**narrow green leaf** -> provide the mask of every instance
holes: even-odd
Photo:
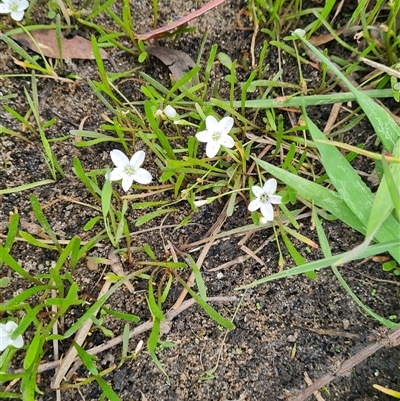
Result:
[[[55,180],[47,179],[46,180],[38,181],[39,182],[30,183],[15,187],[0,190],[0,195],[4,195],[23,191],[38,187],[39,186],[45,185],[52,184],[56,182]]]
[[[11,268],[15,272],[26,279],[37,285],[41,286],[45,285],[42,282],[35,277],[31,275],[21,266],[18,263],[8,252],[0,243],[0,256],[1,260]]]
[[[195,278],[200,297],[205,301],[206,301],[207,297],[207,289],[206,287],[199,268],[194,260],[191,256],[190,254],[185,253],[185,256],[188,260],[191,268],[192,268]]]
[[[73,344],[77,351],[83,363],[90,373],[95,376],[99,374],[99,372],[93,361],[93,360],[98,358],[90,354],[83,348],[77,343],[73,340]]]
[[[138,218],[135,223],[135,226],[138,227],[146,223],[155,218],[163,215],[169,213],[173,212],[177,210],[176,208],[167,208],[165,209],[160,209],[153,212],[148,213]]]
[[[127,320],[125,321],[136,323],[140,321],[140,318],[134,315],[126,313],[118,312],[105,307],[101,308],[108,314],[116,317],[123,320]]]
[[[381,106],[375,102],[368,96],[354,87],[343,73],[325,56],[314,46],[303,37],[302,36],[298,36],[301,41],[322,61],[333,71],[342,82],[344,82],[349,89],[354,95],[357,101],[366,114],[372,125],[375,131],[382,143],[384,148],[389,152],[393,152],[394,146],[400,138],[400,128],[388,112]]]
[[[234,324],[229,320],[220,315],[217,311],[213,308],[198,295],[193,291],[179,275],[175,274],[175,276],[180,283],[196,301],[204,310],[207,314],[219,324],[228,329],[231,330],[235,328]]]
[[[75,157],[73,160],[74,171],[77,176],[83,183],[89,191],[94,198],[100,203],[101,203],[101,197],[100,199],[99,193],[101,193],[100,189],[87,177],[80,162],[78,158]]]
[[[58,241],[56,234],[55,234],[47,220],[44,214],[40,204],[38,200],[34,195],[30,195],[30,200],[32,205],[33,211],[38,222],[43,229],[44,231],[51,239],[59,252],[62,252],[62,248]]]
[[[23,366],[25,370],[29,369],[37,360],[37,358],[38,354],[42,351],[43,341],[42,334],[41,330],[42,326],[40,323],[36,328],[36,331],[34,336],[30,343],[24,359]]]
[[[153,316],[161,321],[165,320],[166,319],[155,298],[154,294],[152,278],[153,276],[151,275],[149,280],[148,281],[148,290],[147,297],[150,310]]]
[[[153,324],[151,332],[148,341],[148,350],[151,355],[156,349],[158,341],[159,336],[160,324],[160,320],[156,316],[153,321]]]
[[[333,265],[336,262],[342,258],[347,256],[350,252],[346,252],[331,257],[308,263],[304,265],[280,272],[253,282],[247,285],[241,286],[236,288],[236,290],[241,290],[251,288],[267,282],[296,275],[301,274],[318,269]],[[377,244],[369,246],[365,251],[358,255],[354,260],[362,259],[384,252],[388,251],[398,246],[398,239],[393,241],[389,241],[385,243]]]
[[[8,252],[10,251],[13,244],[18,231],[19,218],[19,214],[17,213],[12,213],[10,217],[10,222],[9,222],[7,235],[4,246],[4,249]],[[2,262],[0,259],[0,267]]]
[[[332,270],[339,282],[345,290],[351,297],[361,309],[374,318],[383,325],[384,325],[390,328],[395,328],[397,325],[390,321],[385,319],[378,315],[365,305],[361,301],[354,293],[350,288],[336,267],[332,266]],[[316,229],[317,234],[320,242],[321,248],[325,257],[331,257],[331,248],[322,226],[321,222],[316,212],[313,210],[313,219],[315,223]]]
[[[97,375],[96,380],[97,382],[101,388],[103,392],[109,400],[110,401],[122,401],[110,386],[102,377],[98,376]]]
[[[166,155],[171,159],[176,159],[175,155],[168,139],[165,135],[159,128],[154,116],[151,106],[151,103],[147,101],[144,105],[145,109],[145,113],[152,130],[157,137]]]

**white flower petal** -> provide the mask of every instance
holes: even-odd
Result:
[[[5,324],[0,324],[0,352],[4,350],[7,346],[11,345],[17,348],[21,348],[23,345],[23,340],[22,335],[20,335],[14,340],[11,339],[13,333],[18,326],[15,322],[11,321],[10,321]]]
[[[23,19],[24,15],[24,11],[12,11],[10,15],[12,16],[10,17],[16,21],[21,21]]]
[[[139,168],[143,163],[145,158],[145,152],[140,150],[141,151],[136,152],[131,158],[129,163],[131,167],[132,167],[135,169]]]
[[[110,156],[112,160],[116,167],[123,168],[129,165],[129,160],[125,154],[119,150],[115,149],[110,152]]]
[[[11,321],[8,321],[4,326],[6,327],[4,327],[7,332],[11,334],[18,326],[15,322]]]
[[[206,130],[198,132],[195,136],[201,142],[208,142],[212,140],[212,133]]]
[[[262,188],[256,185],[253,185],[251,189],[254,195],[258,198],[260,198],[263,194],[264,192]]]
[[[0,337],[0,352],[4,351],[7,347],[7,346],[11,345],[12,342],[10,337],[8,336],[4,336],[6,337]]]
[[[133,176],[131,175],[127,175],[125,174],[122,179],[122,181],[121,185],[124,191],[127,193],[132,185],[133,181]]]
[[[14,340],[12,340],[12,345],[16,348],[21,348],[24,344],[24,343],[22,335],[20,335]]]
[[[29,2],[26,0],[20,0],[19,7],[20,10],[24,10],[28,8],[29,6]]]
[[[142,168],[138,168],[134,173],[132,176],[134,180],[140,184],[148,184],[152,181],[152,177],[150,173],[146,170]]]
[[[177,113],[175,109],[172,106],[168,105],[164,108],[164,113],[168,118],[173,119],[176,117]]]
[[[260,209],[262,214],[266,220],[271,221],[273,221],[274,215],[272,204],[268,202],[263,202],[261,205]]]
[[[276,192],[277,186],[277,182],[274,178],[270,178],[272,179],[267,180],[264,185],[263,188],[263,192],[268,195],[272,195]]]
[[[261,205],[261,203],[259,199],[257,198],[250,202],[248,206],[248,210],[251,212],[253,212],[259,209]]]
[[[218,122],[215,118],[214,116],[210,115],[206,117],[206,126],[207,130],[211,132],[211,133],[218,132],[219,128],[218,126]]]
[[[220,133],[224,134],[228,134],[232,128],[234,123],[234,121],[232,117],[226,116],[228,117],[224,117],[218,124],[218,129]]]
[[[200,207],[205,205],[209,202],[206,199],[204,200],[198,200],[193,202],[196,207]]]
[[[125,174],[124,175],[124,170],[121,168],[114,168],[113,170],[106,175],[106,179],[110,180],[111,181],[117,181],[123,178]]]
[[[282,198],[282,197],[278,195],[269,195],[268,197],[268,201],[273,204],[278,204],[283,203],[281,202]]]
[[[224,135],[220,138],[219,143],[222,145],[228,148],[232,148],[234,145],[234,140],[231,136],[227,135]]]
[[[220,148],[220,144],[218,142],[214,141],[211,141],[207,143],[206,148],[206,153],[207,157],[212,158],[217,154]]]
[[[1,3],[0,6],[0,13],[4,14],[12,12],[11,11],[11,10],[8,4],[5,4]]]

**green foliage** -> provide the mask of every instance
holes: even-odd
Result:
[[[206,39],[204,35],[196,66],[167,86],[140,70],[141,64],[128,71],[109,71],[101,55],[101,48],[111,47],[136,57],[140,64],[148,60],[147,43],[137,39],[131,5],[125,0],[117,7],[117,0],[74,2],[58,0],[48,2],[48,17],[55,20],[55,25],[31,25],[30,17],[37,4],[33,0],[26,14],[27,26],[4,30],[0,38],[29,73],[17,75],[31,78],[31,90],[23,91],[29,108],[24,115],[4,103],[18,95],[0,95],[4,108],[27,132],[0,126],[0,134],[40,146],[51,178],[0,190],[0,195],[29,191],[33,214],[47,239],[22,230],[18,212],[9,216],[7,236],[0,248],[0,267],[9,269],[24,283],[22,292],[0,304],[0,312],[19,319],[16,336],[29,330],[35,334],[24,348],[23,373],[6,373],[17,350],[9,348],[0,357],[0,382],[20,380],[20,394],[0,391],[0,397],[33,400],[41,392],[36,383],[37,373],[49,341],[65,341],[91,320],[108,336],[115,335],[107,327],[107,317],[125,322],[121,364],[126,360],[130,325],[136,325],[140,319],[132,314],[113,310],[106,302],[128,280],[146,280],[146,301],[153,325],[146,345],[152,360],[169,380],[162,364],[162,350],[171,345],[160,340],[161,327],[167,318],[165,303],[170,300],[171,289],[178,283],[219,326],[232,331],[234,324],[208,304],[207,288],[201,269],[189,253],[178,254],[184,262],[171,258],[160,259],[149,245],[135,247],[134,236],[138,229],[181,211],[180,206],[187,202],[191,208],[177,227],[188,224],[201,205],[225,201],[227,217],[233,216],[240,199],[253,199],[250,188],[265,181],[267,174],[279,180],[279,195],[283,198],[274,220],[262,228],[272,230],[279,256],[275,266],[281,271],[237,289],[247,289],[270,281],[302,274],[315,278],[317,269],[330,267],[345,291],[364,312],[389,328],[397,327],[392,316],[379,316],[360,301],[338,271],[339,265],[387,251],[393,259],[382,264],[383,271],[399,275],[400,188],[397,178],[400,174],[400,129],[389,113],[372,99],[385,98],[400,100],[397,74],[376,74],[362,85],[372,84],[373,90],[351,85],[347,75],[365,70],[358,59],[346,60],[318,50],[309,40],[322,26],[342,48],[361,57],[390,63],[394,71],[399,60],[400,40],[396,31],[400,6],[398,2],[387,2],[386,25],[379,47],[370,29],[381,15],[382,1],[367,12],[362,1],[350,17],[349,25],[359,25],[367,46],[362,50],[343,39],[331,24],[335,0],[303,10],[299,1],[292,2],[263,0],[248,0],[247,7],[255,32],[266,35],[258,55],[245,55],[239,61],[218,50],[218,43],[213,44],[208,55],[202,55]],[[75,146],[84,149],[102,144],[122,149],[128,155],[134,154],[138,144],[147,151],[150,162],[161,174],[151,186],[133,184],[131,194],[120,195],[119,188],[106,179],[109,166],[86,172],[79,158],[72,159],[73,171],[94,204],[81,204],[95,213],[81,228],[88,236],[84,242],[80,237],[61,238],[51,226],[41,203],[31,190],[44,185],[52,185],[66,174],[53,152],[48,132],[56,120],[46,121],[40,113],[37,80],[41,77],[56,77],[64,71],[62,37],[75,27],[71,25],[71,18],[90,32],[94,61],[98,74],[97,80],[88,80],[89,87],[108,111],[107,121],[94,131],[78,129],[69,132]],[[131,264],[142,267],[125,277],[118,274],[107,274],[111,288],[90,306],[86,304],[75,276],[77,266],[86,261],[110,264],[108,258],[89,255],[94,247],[110,245]],[[236,122],[230,134],[235,141],[233,149],[222,148],[215,157],[209,158],[194,134],[205,129],[206,116],[214,116],[218,121],[229,114]],[[10,37],[13,33],[30,32],[36,29],[55,29],[60,59],[53,66],[43,54],[33,56]],[[309,107],[356,101],[361,107],[350,115],[335,132],[325,135],[307,113]],[[321,221],[337,219],[366,236],[362,244],[341,254],[333,255]],[[366,116],[370,122],[387,157],[344,144],[341,135],[359,124]],[[80,386],[96,381],[103,392],[102,399],[120,400],[104,377],[112,368],[100,372],[94,356],[74,341],[75,349],[90,375]],[[43,250],[56,256],[40,275],[27,271],[14,253],[16,241],[26,241],[33,253]],[[299,82],[285,82],[281,70],[273,75],[269,71],[268,53],[282,53],[295,58],[299,67]],[[374,159],[381,174],[378,190],[373,193],[350,163],[359,155]],[[317,89],[307,88],[301,65],[308,64],[310,53],[321,62],[321,81]],[[138,72],[142,82],[142,101],[132,102],[119,87],[120,81]],[[300,208],[310,209],[319,244],[301,234],[298,218]],[[83,312],[65,332],[54,335],[52,330],[78,306]],[[298,125],[287,127],[281,109],[301,108],[303,115]],[[260,213],[252,212],[253,223],[227,231],[226,236],[260,229]],[[323,258],[308,263],[300,245],[322,249]],[[311,21],[304,31],[285,37],[305,15]],[[183,267],[193,272],[196,290],[190,287],[179,274]],[[157,27],[159,3],[153,0],[153,26]],[[217,63],[224,75],[220,82],[212,82]],[[169,119],[164,112],[166,105],[176,108],[177,116]],[[170,37],[168,44],[188,30],[182,25]],[[339,81],[347,86],[348,91],[331,92]],[[0,280],[0,287],[9,284],[12,276]],[[37,317],[50,310],[52,314],[44,321]],[[323,168],[318,174],[314,169],[315,159]],[[101,25],[106,20],[114,25],[113,30]],[[280,90],[290,90],[290,95],[280,97]],[[280,246],[287,248],[289,256],[285,259]],[[205,378],[214,378],[212,369]],[[399,396],[387,388],[386,394]]]

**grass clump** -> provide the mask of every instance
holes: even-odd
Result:
[[[161,172],[151,185],[144,177],[140,163],[126,163],[112,157],[117,169],[105,166],[87,171],[78,156],[72,160],[73,171],[94,204],[83,204],[95,214],[81,229],[93,233],[86,242],[77,236],[61,240],[51,226],[37,197],[30,196],[32,210],[47,240],[19,230],[20,216],[16,212],[10,216],[7,234],[0,248],[0,265],[10,271],[0,282],[5,285],[18,276],[26,283],[21,292],[0,305],[5,321],[18,322],[12,340],[28,331],[35,334],[24,347],[23,370],[9,371],[17,349],[9,346],[0,358],[0,380],[4,383],[16,380],[21,384],[18,392],[0,391],[0,396],[33,400],[41,391],[35,381],[48,346],[75,337],[67,356],[68,363],[59,363],[51,387],[58,388],[76,356],[91,374],[79,386],[96,381],[103,392],[103,398],[120,399],[103,377],[139,353],[140,349],[128,355],[128,343],[140,319],[135,315],[114,310],[107,304],[119,287],[145,281],[150,333],[146,347],[153,361],[167,376],[157,355],[158,350],[170,345],[159,340],[162,326],[170,317],[165,309],[172,288],[180,283],[182,299],[175,306],[180,309],[187,292],[219,326],[232,331],[234,316],[225,317],[212,307],[201,270],[201,266],[213,241],[233,234],[248,235],[255,230],[272,228],[278,254],[274,274],[236,288],[241,291],[271,281],[304,273],[315,279],[320,268],[330,267],[342,287],[364,311],[386,327],[395,328],[398,323],[374,312],[355,295],[338,270],[339,265],[385,252],[392,257],[384,270],[397,272],[400,261],[400,215],[399,194],[400,130],[390,112],[373,100],[380,98],[399,99],[398,76],[394,72],[398,63],[399,43],[396,27],[399,5],[389,2],[387,11],[379,1],[372,9],[357,7],[349,18],[348,26],[357,26],[360,38],[365,42],[363,49],[346,43],[334,27],[336,1],[329,1],[322,7],[303,10],[300,2],[249,0],[247,14],[253,23],[254,33],[251,45],[251,67],[243,57],[240,64],[218,49],[218,43],[213,44],[208,54],[200,53],[194,67],[172,80],[170,88],[142,71],[140,66],[128,71],[108,71],[103,50],[124,51],[144,62],[148,56],[147,44],[139,39],[134,27],[131,4],[125,0],[119,10],[116,0],[85,2],[80,10],[67,0],[49,3],[49,16],[56,19],[55,25],[45,27],[55,33],[59,59],[52,65],[44,53],[34,58],[11,38],[14,34],[44,29],[43,25],[34,25],[30,20],[36,5],[33,1],[26,14],[26,24],[14,29],[6,25],[0,38],[24,60],[19,62],[31,76],[31,91],[25,90],[28,110],[24,116],[5,104],[11,97],[7,95],[1,97],[4,107],[31,135],[25,135],[0,125],[0,133],[39,145],[51,178],[1,190],[0,194],[20,193],[42,185],[53,185],[66,174],[54,154],[52,144],[73,138],[77,148],[95,148],[101,144],[111,145],[128,160],[143,149],[153,171]],[[91,34],[90,47],[98,73],[98,80],[88,80],[88,86],[108,112],[106,122],[94,130],[74,129],[66,137],[50,138],[46,133],[56,121],[43,121],[38,104],[37,79],[59,79],[64,74],[62,35],[75,28],[74,23]],[[141,226],[182,209],[186,210],[178,226],[187,226],[199,208],[222,201],[224,218],[231,218],[241,202],[249,208],[251,223],[221,233],[222,221],[203,242],[205,246],[197,261],[188,253],[168,244],[169,255],[162,260],[148,244],[136,247],[134,233]],[[84,349],[84,342],[93,324],[108,336],[114,336],[104,323],[108,315],[124,322],[124,329],[118,340],[123,349],[118,364],[101,371],[96,364],[95,351]],[[80,295],[82,288],[75,276],[77,266],[84,261],[100,263],[111,268],[99,296],[90,307]],[[364,242],[342,254],[333,255],[321,221],[337,219],[365,236]],[[33,251],[42,248],[58,256],[45,272],[33,275],[12,254],[17,241],[26,241]],[[310,108],[356,100],[359,107],[327,132],[310,115]],[[339,139],[366,118],[370,121],[383,154],[364,150],[362,144],[350,146]],[[267,53],[275,51],[281,64],[283,51],[294,58],[298,66],[298,82],[286,82],[281,69],[267,79]],[[359,154],[373,160],[381,173],[378,189],[374,192],[365,184],[351,163]],[[315,34],[320,29],[346,51],[352,52],[357,58],[335,56],[314,46]],[[140,75],[142,100],[133,102],[119,88],[120,81],[134,72]],[[367,71],[359,57],[392,67],[379,69],[355,87],[351,73]],[[312,62],[320,65],[321,79],[317,86],[308,88],[303,72]],[[299,250],[298,243],[322,250],[323,258],[309,263]],[[315,229],[319,244],[301,234],[299,221],[306,218]],[[77,306],[85,312],[65,330],[58,329]],[[289,126],[282,111],[294,109],[301,116]],[[213,82],[211,77],[217,63],[223,67],[222,83]],[[90,253],[107,245],[113,248],[107,256],[97,257]],[[118,257],[137,267],[133,273],[125,274]],[[171,43],[188,29],[182,24],[168,39]],[[259,54],[255,53],[257,34],[265,35]],[[157,26],[158,1],[153,1],[154,22]],[[377,40],[375,33],[377,20],[384,25]],[[124,194],[111,181],[122,179]],[[112,28],[101,25],[99,16],[109,21]],[[246,255],[257,260],[257,250]],[[273,191],[263,186],[274,181]],[[132,210],[142,213],[132,220]],[[181,277],[186,271],[190,272],[188,281]],[[283,257],[282,245],[291,259]],[[201,58],[207,58],[202,68]]]

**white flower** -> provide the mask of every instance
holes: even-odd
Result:
[[[213,116],[206,116],[206,130],[197,133],[196,138],[201,142],[207,143],[206,148],[206,153],[207,157],[211,158],[215,156],[218,152],[221,146],[221,145],[231,149],[234,145],[234,141],[232,137],[228,135],[233,126],[234,122],[233,117],[225,117],[218,122]]]
[[[11,17],[12,18],[17,21],[21,21],[23,19],[24,15],[24,11],[28,8],[29,4],[30,3],[26,0],[3,0],[3,3],[0,4],[0,13],[10,13]]]
[[[278,195],[273,195],[276,191],[277,187],[277,182],[274,178],[270,178],[272,179],[267,180],[262,188],[258,186],[253,186],[252,191],[256,198],[250,202],[248,206],[248,210],[252,212],[260,209],[264,218],[262,222],[273,221],[274,213],[272,204],[280,204],[282,197]]]
[[[106,179],[113,181],[117,181],[122,179],[122,187],[125,192],[128,191],[134,180],[140,184],[148,184],[151,182],[152,178],[151,174],[146,170],[139,167],[143,164],[145,157],[145,151],[137,151],[129,160],[125,154],[119,150],[114,149],[110,153],[111,158],[116,167],[106,175]]]
[[[167,117],[172,120],[176,117],[177,113],[173,106],[168,105],[164,108],[163,112],[165,115]]]
[[[21,348],[23,345],[23,340],[22,335],[19,335],[14,341],[11,337],[13,333],[18,326],[15,322],[11,321],[8,322],[4,324],[0,324],[0,352],[4,351],[10,344],[16,348]]]

